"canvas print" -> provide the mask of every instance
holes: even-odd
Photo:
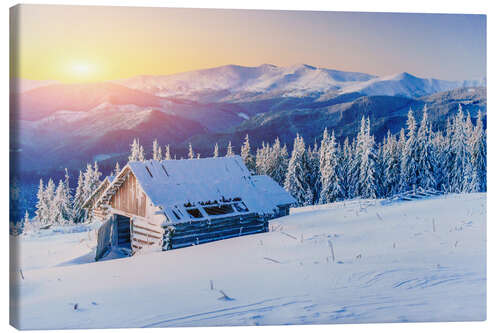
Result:
[[[486,196],[487,186],[486,15],[290,11],[31,5],[11,7],[10,180],[10,322],[17,329],[55,329],[364,323],[397,322],[477,321],[486,320]]]

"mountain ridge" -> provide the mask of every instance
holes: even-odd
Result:
[[[15,93],[11,103],[11,152],[25,161],[20,167],[48,169],[63,164],[68,158],[82,164],[102,154],[125,154],[132,137],[140,137],[147,146],[155,134],[163,144],[169,144],[181,154],[189,142],[199,145],[199,153],[208,154],[216,140],[225,145],[228,140],[239,140],[247,131],[258,142],[265,140],[269,141],[282,134],[284,142],[291,142],[298,130],[309,140],[315,140],[325,126],[334,128],[340,137],[351,136],[356,130],[355,124],[361,114],[372,115],[373,131],[378,138],[389,129],[394,130],[403,125],[410,104],[419,109],[428,102],[430,111],[441,117],[456,110],[458,100],[475,115],[478,110],[486,111],[486,89],[474,87],[487,81],[450,81],[420,78],[406,72],[380,77],[357,72],[345,72],[301,64],[286,67],[264,64],[257,67],[229,65],[165,76],[139,76],[125,85],[123,81],[71,84],[59,83],[39,86],[22,93]],[[176,89],[174,94],[161,95],[170,85]]]
[[[404,95],[410,97],[417,97],[445,90],[471,86],[486,86],[486,77],[478,80],[462,80],[452,81],[433,78],[422,78],[407,72],[403,72],[384,76],[373,75],[365,73],[339,70],[313,66],[306,64],[297,64],[289,66],[280,66],[269,64],[263,64],[255,67],[230,64],[221,66],[164,75],[139,75],[122,79],[93,83],[88,84],[110,83],[122,85],[128,88],[160,97],[177,97],[206,102],[217,102],[237,100],[237,96],[245,92],[251,99],[251,94],[281,93],[290,96],[304,97],[316,93],[330,93],[335,90],[338,94],[357,92],[368,95]],[[55,85],[50,83],[33,81],[34,90],[40,86],[46,86]],[[23,80],[26,86],[30,86],[29,80]],[[29,89],[22,92],[33,90]]]

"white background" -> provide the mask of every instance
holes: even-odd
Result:
[[[242,0],[237,2],[228,0],[215,0],[207,1],[195,0],[173,1],[131,0],[43,1],[29,0],[33,4],[48,4],[147,6],[206,8],[276,9],[301,10],[396,12],[453,13],[487,14],[487,44],[488,118],[488,285],[488,318],[487,322],[463,323],[425,323],[342,325],[284,326],[260,327],[194,328],[168,329],[169,332],[300,332],[307,330],[314,332],[329,332],[333,329],[339,332],[364,332],[368,330],[373,333],[384,332],[437,332],[450,331],[455,333],[475,331],[488,332],[500,332],[499,275],[499,266],[497,257],[500,247],[498,243],[500,218],[499,209],[499,144],[500,113],[499,106],[499,76],[500,12],[498,2],[483,0],[420,0],[411,2],[394,0],[385,0],[371,1],[367,0],[333,1],[309,0],[305,1],[293,0]],[[9,103],[8,99],[9,79],[9,54],[8,50],[9,30],[9,17],[8,8],[18,3],[9,0],[2,2],[0,15],[1,32],[0,57],[2,61],[0,81],[1,86],[0,137],[1,146],[0,201],[3,227],[0,231],[0,256],[1,260],[0,289],[0,323],[1,331],[11,332],[16,330],[9,326],[8,281],[8,181]],[[144,333],[154,329],[131,329],[125,332]],[[95,330],[92,332],[114,332],[120,330]],[[155,329],[157,331],[167,329]]]

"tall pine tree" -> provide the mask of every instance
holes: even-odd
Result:
[[[252,172],[255,172],[255,162],[254,158],[251,153],[251,150],[249,137],[248,133],[245,138],[245,140],[241,148],[240,155],[247,168]]]
[[[401,161],[401,168],[400,191],[403,192],[408,190],[412,190],[417,184],[418,172],[418,163],[417,140],[417,124],[413,114],[413,111],[410,107],[406,124],[407,126],[407,136],[405,141],[405,145],[402,152]]]
[[[327,129],[325,128],[319,151],[319,167],[321,186],[321,191],[319,197],[319,203],[322,204],[333,202],[337,200],[341,197],[341,182],[339,172],[340,168],[339,163],[339,159],[334,131],[332,130],[331,137],[328,133]]]
[[[299,205],[311,205],[313,202],[313,194],[308,181],[308,172],[307,167],[308,165],[306,147],[303,138],[298,135],[295,139],[292,153],[289,161],[287,173],[284,186],[287,191],[296,199]]]

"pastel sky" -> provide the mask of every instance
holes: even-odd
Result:
[[[232,10],[73,6],[22,5],[17,10],[18,25],[12,30],[18,37],[18,63],[13,75],[29,79],[74,82],[110,80],[144,74],[160,75],[230,64],[253,66],[267,63],[284,66],[300,63],[342,70],[363,72],[378,75],[386,75],[406,71],[418,76],[453,80],[486,77],[486,15],[405,14],[377,13]]]

